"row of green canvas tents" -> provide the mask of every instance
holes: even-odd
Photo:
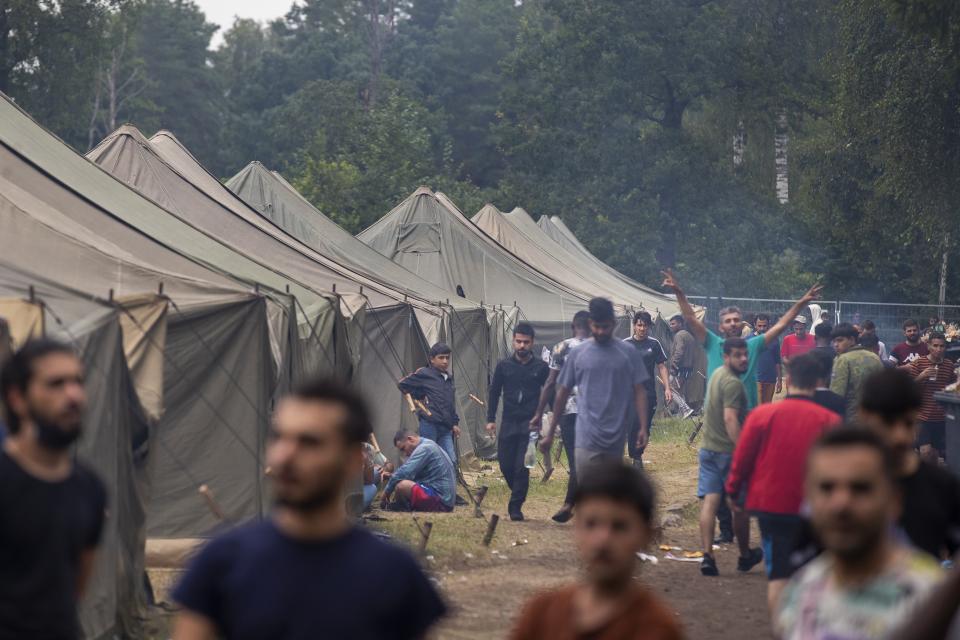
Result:
[[[493,364],[508,351],[511,328],[521,319],[535,324],[540,344],[550,344],[568,334],[570,319],[594,295],[609,295],[623,314],[641,306],[664,315],[675,310],[674,302],[593,263],[570,247],[530,232],[537,226],[530,219],[488,225],[491,211],[470,221],[443,195],[422,187],[356,239],[315,209],[281,176],[254,162],[223,185],[168,131],[147,138],[130,125],[119,128],[83,158],[0,95],[0,314],[9,320],[18,341],[44,333],[75,344],[87,366],[91,402],[87,433],[78,452],[105,479],[110,493],[111,515],[91,592],[83,602],[81,619],[86,636],[133,635],[145,597],[142,578],[145,540],[194,539],[265,513],[268,501],[263,455],[272,407],[292,383],[315,374],[338,375],[355,383],[372,402],[376,436],[388,454],[394,430],[416,424],[394,384],[399,377],[426,363],[428,344],[441,339],[452,344],[463,432],[460,453],[491,456],[496,446],[482,430],[485,408],[473,398],[484,398]]]

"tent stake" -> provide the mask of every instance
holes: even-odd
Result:
[[[478,490],[474,498],[474,516],[477,518],[483,518],[484,515],[481,509],[481,505],[487,493],[488,489],[487,485],[482,485]]]
[[[220,507],[215,500],[213,495],[208,486],[205,484],[199,487],[198,491],[205,501],[210,510],[219,521],[222,521],[226,519],[224,514]]]
[[[433,523],[429,521],[424,522],[422,527],[415,515],[412,520],[420,532],[421,538],[418,549],[420,554],[424,554],[432,531]]]
[[[489,521],[487,530],[483,539],[483,545],[489,547],[493,537],[499,521],[499,515],[493,514]]]
[[[29,297],[29,301],[31,304],[35,304],[36,302],[35,288],[34,285],[29,285],[28,292]]]

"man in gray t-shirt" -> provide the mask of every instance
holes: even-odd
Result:
[[[593,337],[570,351],[559,376],[552,423],[556,422],[562,414],[567,400],[573,388],[577,388],[577,407],[575,464],[578,475],[593,462],[606,459],[622,462],[625,442],[629,428],[639,416],[641,425],[647,425],[648,403],[644,384],[649,377],[638,350],[612,337],[616,322],[612,302],[603,298],[594,298],[590,303],[590,329]],[[638,437],[637,448],[645,446],[649,435],[646,428],[641,428]],[[550,435],[555,431],[556,425],[551,423]],[[543,443],[549,447],[549,435]]]

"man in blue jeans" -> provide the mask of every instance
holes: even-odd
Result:
[[[431,440],[440,446],[454,464],[458,462],[453,439],[460,434],[459,419],[456,409],[455,384],[450,370],[452,351],[450,347],[442,342],[432,345],[429,353],[430,365],[420,369],[398,381],[398,387],[402,393],[408,394],[422,405],[419,411],[419,433],[421,437]]]

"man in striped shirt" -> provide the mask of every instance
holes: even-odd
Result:
[[[917,358],[910,366],[910,373],[917,381],[923,392],[923,399],[919,416],[920,424],[918,440],[921,456],[929,462],[936,464],[940,456],[945,454],[945,415],[943,407],[934,399],[934,394],[941,391],[955,380],[954,363],[945,358],[946,341],[943,333],[934,331],[929,334],[927,342],[928,354]]]

